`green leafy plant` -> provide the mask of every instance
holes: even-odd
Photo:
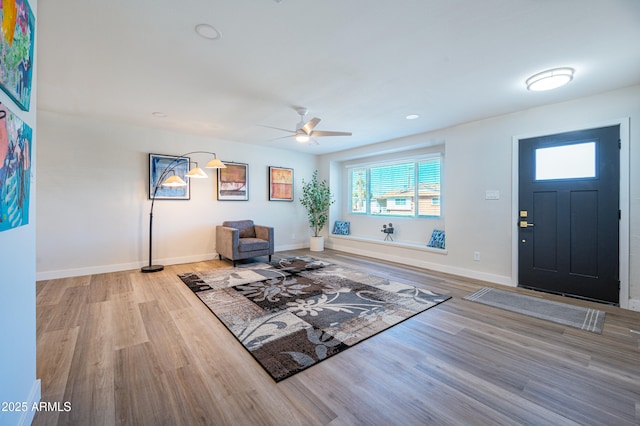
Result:
[[[328,219],[329,206],[334,203],[334,200],[326,180],[319,181],[317,175],[317,169],[313,174],[311,181],[308,182],[302,181],[303,186],[300,201],[307,211],[309,224],[314,232],[314,237],[318,237],[321,231],[325,225]]]

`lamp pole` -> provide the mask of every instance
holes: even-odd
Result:
[[[204,168],[227,168],[221,161],[217,159],[215,153],[206,151],[193,151],[177,156],[163,171],[158,178],[153,188],[151,199],[151,204],[149,216],[149,258],[148,265],[141,268],[141,272],[145,273],[158,272],[164,269],[164,265],[152,265],[152,243],[153,221],[153,211],[158,190],[164,183],[169,173],[174,172],[175,168],[179,166],[181,160],[185,159],[189,162],[188,155],[201,153],[204,154],[212,154],[214,157]],[[188,178],[193,170],[190,170],[186,176]]]
[[[141,272],[147,273],[154,272],[158,272],[164,269],[164,265],[152,265],[152,240],[153,218],[153,210],[157,192],[167,173],[164,173],[170,168],[168,167],[161,175],[154,186],[153,191],[152,200],[149,217],[149,261],[148,265],[141,268]],[[174,168],[179,164],[175,164],[170,170],[176,169]]]

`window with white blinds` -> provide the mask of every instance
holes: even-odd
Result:
[[[356,213],[386,216],[429,216],[438,217],[441,213],[441,156],[436,156],[416,161],[407,161],[384,164],[373,164],[366,167],[355,167],[350,169],[351,213]]]

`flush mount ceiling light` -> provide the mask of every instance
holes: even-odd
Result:
[[[554,89],[569,83],[573,78],[574,72],[573,68],[564,67],[552,69],[538,73],[532,76],[526,80],[527,89],[531,91],[544,91]]]
[[[196,33],[202,37],[211,40],[216,40],[221,38],[221,32],[214,27],[208,24],[197,24],[195,28]]]
[[[413,120],[419,118],[419,115],[417,114],[410,114],[405,117],[408,120]]]

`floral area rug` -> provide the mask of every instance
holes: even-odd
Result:
[[[413,316],[449,299],[449,297],[345,267],[330,264],[308,257],[295,257],[267,263],[254,263],[235,268],[226,268],[177,275],[197,295],[272,377],[277,382],[305,369]]]

